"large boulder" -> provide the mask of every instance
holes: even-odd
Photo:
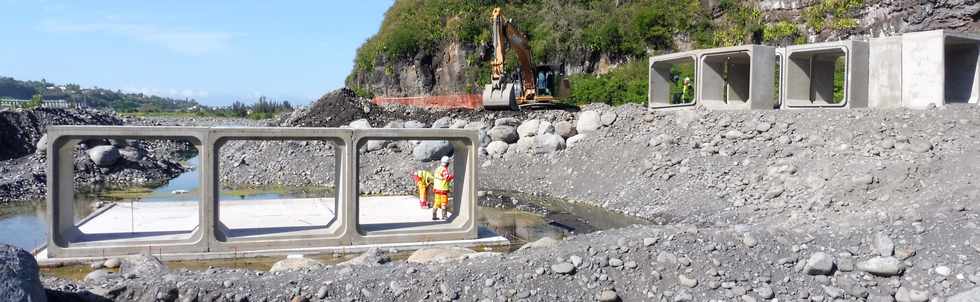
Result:
[[[464,127],[464,129],[481,129],[486,128],[486,125],[482,122],[478,121],[476,122],[471,122],[467,123]]]
[[[372,152],[381,150],[388,146],[389,142],[390,141],[382,140],[369,140],[366,144],[366,151],[368,152]]]
[[[475,254],[476,252],[470,249],[455,247],[451,247],[447,248],[425,248],[416,251],[405,261],[424,264],[433,262],[440,263],[462,259],[468,255]]]
[[[273,264],[274,265],[270,268],[270,272],[277,272],[319,268],[323,266],[323,263],[314,259],[302,257],[294,257],[290,256]]]
[[[508,153],[512,153],[517,154],[521,153],[526,154],[532,152],[535,146],[535,137],[522,137],[515,143],[509,146]]]
[[[355,129],[369,129],[373,127],[370,124],[367,119],[357,119],[359,120],[352,121],[349,125],[350,128]]]
[[[412,129],[416,129],[425,128],[425,124],[418,121],[413,121],[415,120],[411,121],[408,121],[403,124],[404,129],[405,128]]]
[[[523,250],[535,248],[550,248],[555,247],[559,244],[559,240],[557,240],[551,237],[543,237],[538,240],[528,243],[520,247],[518,250]]]
[[[135,255],[122,259],[120,267],[120,273],[123,275],[128,275],[130,274],[138,276],[154,275],[163,272],[167,271],[167,267],[164,263],[154,256],[140,255]]]
[[[556,130],[554,126],[551,122],[545,121],[541,121],[538,128],[537,135],[550,134],[555,134]]]
[[[555,133],[567,139],[577,134],[576,128],[571,122],[565,121],[561,121],[554,124]]]
[[[46,294],[39,278],[39,268],[37,263],[33,256],[28,252],[24,250],[10,245],[0,244],[0,293],[3,293],[2,300],[11,301],[23,301],[40,302],[47,301]]]
[[[348,265],[371,266],[376,266],[381,265],[387,263],[391,261],[390,257],[389,257],[376,248],[371,248],[360,255],[347,261],[338,264],[338,266]]]
[[[895,276],[900,275],[904,272],[904,267],[898,259],[893,257],[881,257],[879,256],[857,263],[856,268],[861,271],[867,272],[879,276]]]
[[[389,128],[393,129],[404,128],[404,121],[398,120],[394,120],[389,122],[383,127],[385,128]]]
[[[804,272],[809,275],[831,275],[835,268],[835,262],[833,257],[823,252],[814,252],[808,259],[805,263],[804,268]]]
[[[566,140],[566,147],[571,148],[573,147],[588,137],[587,136],[586,134],[578,134],[571,137]]]
[[[38,141],[36,142],[35,147],[36,148],[35,153],[42,156],[46,154],[47,148],[47,135],[45,134],[40,137]]]
[[[460,119],[454,119],[451,125],[450,124],[450,128],[455,129],[464,129],[470,123],[466,120]]]
[[[452,118],[448,117],[443,117],[433,122],[431,128],[438,129],[442,129],[449,128],[452,122]]]
[[[617,120],[618,116],[615,112],[611,112],[606,112],[602,114],[601,113],[600,120],[603,126],[610,126]]]
[[[478,134],[479,143],[481,147],[485,147],[491,143],[493,141],[488,134],[488,131],[485,129],[479,129],[479,136]]]
[[[413,157],[418,161],[431,161],[440,160],[444,156],[448,156],[452,155],[454,149],[451,143],[447,141],[421,141],[413,150]]]
[[[119,160],[121,156],[117,147],[110,145],[102,145],[100,146],[96,146],[86,151],[90,158],[97,166],[104,167],[112,166]]]
[[[532,119],[524,122],[519,126],[517,127],[517,131],[520,137],[525,137],[534,136],[538,133],[538,129],[540,125],[541,121],[537,119]]]
[[[500,141],[494,141],[485,147],[488,154],[492,157],[500,157],[507,153],[509,146],[507,143]]]
[[[492,141],[502,141],[508,143],[515,143],[519,138],[518,132],[515,127],[503,125],[495,126],[488,131],[488,135],[489,135]]]
[[[501,119],[496,119],[494,122],[494,126],[506,126],[517,127],[520,123],[519,119],[513,118],[499,118]]]
[[[134,147],[125,147],[118,150],[118,151],[122,159],[129,161],[134,162],[138,161],[143,158],[142,150]]]
[[[537,154],[547,154],[556,152],[565,149],[566,146],[565,141],[562,137],[556,134],[542,134],[544,135],[539,135],[534,138],[534,152]]]
[[[599,129],[602,125],[600,115],[598,111],[585,111],[580,113],[578,119],[576,127],[577,131],[582,133],[594,131]]]

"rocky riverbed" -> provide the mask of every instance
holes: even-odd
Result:
[[[481,130],[480,190],[511,191],[563,198],[650,220],[660,225],[641,225],[531,244],[532,248],[504,254],[452,250],[421,253],[443,255],[437,262],[378,261],[387,251],[374,252],[357,265],[326,265],[309,262],[293,270],[270,272],[224,268],[195,271],[163,268],[150,272],[113,275],[75,282],[45,275],[44,286],[59,297],[88,297],[92,294],[116,300],[214,301],[313,300],[484,300],[551,301],[555,300],[648,301],[975,301],[980,300],[980,198],[976,177],[980,162],[980,106],[956,105],[930,110],[823,110],[735,112],[685,111],[654,112],[632,105],[617,107],[591,105],[578,112],[551,110],[512,112],[421,111],[409,108],[372,106],[362,100],[328,95],[325,102],[270,123],[288,126],[403,127],[469,128]],[[330,144],[311,142],[241,143],[221,154],[221,179],[227,184],[330,184],[333,161]],[[390,193],[411,190],[406,174],[441,147],[406,141],[363,146],[361,190],[367,193]]]

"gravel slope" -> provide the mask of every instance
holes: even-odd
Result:
[[[216,268],[206,272],[168,271],[77,283],[45,277],[46,286],[69,293],[90,291],[117,300],[290,300],[431,300],[552,301],[556,300],[693,301],[975,301],[980,292],[980,230],[978,224],[980,202],[976,176],[980,166],[980,107],[963,105],[931,110],[826,110],[726,112],[690,111],[653,112],[631,105],[613,108],[596,104],[585,109],[617,114],[614,121],[588,134],[574,145],[554,153],[536,154],[513,147],[501,157],[481,156],[480,190],[503,190],[557,196],[656,221],[662,226],[638,226],[577,236],[549,246],[500,255],[480,254],[464,260],[425,265],[403,262],[367,266],[333,266],[275,273]],[[305,171],[332,170],[329,147],[321,144],[282,143],[243,145],[222,159],[224,181],[248,183],[330,183],[330,176]],[[361,190],[381,193],[410,189],[405,172],[417,167],[407,142],[400,146],[367,153],[360,169],[367,172]],[[520,120],[577,121],[585,112],[537,111],[519,115]],[[453,117],[490,126],[498,116],[483,115]],[[391,120],[368,118],[373,127],[381,127]]]

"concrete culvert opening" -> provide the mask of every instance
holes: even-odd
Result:
[[[976,103],[980,94],[980,79],[978,79],[978,56],[980,56],[980,47],[977,40],[953,37],[946,37],[944,54],[945,62],[944,70],[945,78],[944,90],[947,103]]]
[[[337,167],[341,166],[340,159],[336,154],[338,143],[329,139],[285,139],[281,138],[259,139],[243,139],[234,138],[220,141],[217,150],[219,187],[216,206],[218,222],[216,236],[223,241],[233,241],[241,239],[258,239],[292,237],[330,234],[337,221],[338,200],[337,196],[338,178]],[[279,163],[273,165],[282,168],[269,170],[267,165],[255,161],[266,156],[254,152],[285,154]],[[303,162],[302,169],[287,168],[287,162]],[[268,177],[249,178],[240,176],[263,174]],[[313,179],[327,180],[321,184]]]
[[[801,107],[812,106],[841,106],[846,104],[847,74],[847,53],[841,48],[794,52],[789,57],[786,70],[786,102],[789,107],[797,106]]]
[[[364,235],[381,234],[388,232],[414,232],[435,231],[453,227],[458,217],[461,222],[469,218],[466,214],[473,205],[463,201],[464,196],[468,149],[464,139],[375,139],[367,138],[357,142],[357,182],[356,217],[358,230]],[[382,181],[395,178],[396,182]],[[379,156],[388,159],[379,161]],[[448,158],[446,165],[441,162]]]
[[[655,61],[651,64],[650,75],[649,107],[654,108],[662,108],[694,105],[696,95],[696,61],[694,56],[685,56],[677,58]]]
[[[75,187],[73,194],[66,194],[58,200],[59,204],[72,206],[58,206],[57,212],[66,214],[63,221],[56,223],[60,227],[71,218],[73,231],[52,234],[55,241],[65,243],[69,246],[86,247],[112,246],[128,242],[146,242],[167,243],[190,239],[199,227],[199,210],[201,199],[198,149],[199,143],[191,139],[144,139],[117,137],[111,139],[89,138],[70,140],[59,149],[72,152],[71,162],[65,162],[73,166],[71,174],[65,173],[60,175],[65,182],[66,188]]]
[[[751,57],[748,52],[722,53],[721,54],[705,55],[702,60],[704,70],[703,71],[701,98],[702,101],[726,104],[743,104],[748,102],[750,98],[751,74]]]

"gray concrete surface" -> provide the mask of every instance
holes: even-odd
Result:
[[[707,109],[724,110],[774,109],[776,104],[773,85],[775,78],[775,48],[770,46],[752,45],[702,50],[697,71],[699,75],[697,85],[700,104]]]
[[[479,234],[476,222],[477,130],[453,129],[355,129],[316,128],[126,127],[101,126],[53,126],[48,128],[49,143],[48,150],[48,213],[50,224],[46,258],[124,255],[145,252],[148,246],[158,253],[193,253],[286,250],[301,248],[465,240],[477,239]],[[74,223],[74,198],[72,154],[77,143],[90,138],[125,139],[185,139],[192,142],[199,151],[201,180],[198,195],[196,204],[188,204],[178,209],[160,210],[141,218],[139,236],[97,235],[91,234],[119,234],[111,226],[107,231],[99,221],[115,221],[111,225],[126,221],[125,208],[111,209],[80,225]],[[299,219],[293,215],[279,215],[277,219],[254,219],[264,221],[257,226],[265,231],[256,231],[251,218],[231,219],[245,215],[252,210],[239,211],[233,206],[218,206],[218,155],[222,145],[236,139],[261,140],[324,140],[332,142],[335,150],[336,200],[333,215],[303,214],[322,227],[310,232],[308,226],[291,225],[289,221]],[[451,208],[459,210],[448,221],[439,223],[411,221],[396,223],[388,221],[372,221],[369,214],[361,220],[359,202],[371,203],[358,197],[357,168],[359,159],[355,148],[364,145],[370,139],[447,139],[454,145],[453,170],[456,175]],[[305,203],[305,209],[328,208],[322,201]],[[135,224],[126,224],[131,230],[135,234]]]
[[[904,108],[921,109],[953,103],[980,103],[980,34],[935,30],[874,39],[868,41],[852,40],[788,46],[783,48],[757,45],[748,45],[700,50],[656,56],[650,59],[648,108],[657,109],[684,107],[703,107],[707,109],[724,110],[814,108]],[[697,60],[695,81],[696,95],[694,104],[670,104],[670,66],[693,58]],[[835,59],[845,57],[844,98],[838,101],[834,100],[834,85]]]
[[[978,43],[980,43],[980,35],[954,32],[941,30],[902,34],[902,58],[901,62],[902,84],[902,102],[905,107],[917,109],[927,108],[931,106],[942,106],[948,103],[976,103],[980,94],[980,87],[978,77]]]
[[[844,108],[860,108],[867,107],[869,55],[868,43],[863,41],[840,41],[789,46],[784,49],[785,55],[785,72],[781,74],[781,90],[785,92],[784,101],[781,108],[825,108],[829,107]],[[843,98],[839,101],[834,99],[834,83],[837,66],[836,62],[840,58],[844,58],[844,86]]]
[[[898,108],[902,107],[902,36],[894,36],[872,39],[869,42],[869,49],[868,106],[872,108]]]
[[[699,56],[698,51],[683,52],[651,57],[649,64],[649,76],[648,107],[652,109],[678,108],[681,107],[692,107],[698,105],[697,92],[697,63]],[[695,96],[693,101],[688,103],[672,103],[672,97],[670,88],[673,84],[671,72],[671,68],[679,64],[689,64],[694,65],[695,71],[694,83],[693,88],[696,90],[692,93]]]

